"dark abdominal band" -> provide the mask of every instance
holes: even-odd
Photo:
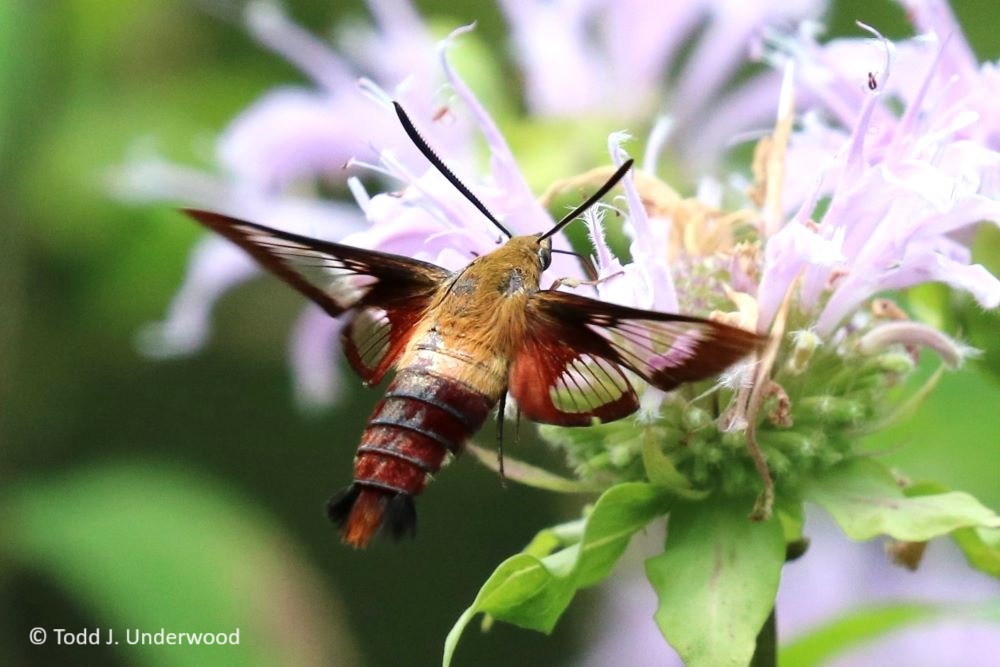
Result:
[[[418,494],[423,490],[427,476],[438,472],[447,453],[457,455],[468,437],[481,427],[494,402],[464,383],[437,375],[420,368],[410,367],[401,370],[388,388],[384,398],[376,407],[363,434],[355,462],[354,481],[359,486],[381,490],[389,494]]]

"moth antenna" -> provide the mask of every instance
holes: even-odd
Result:
[[[398,102],[393,101],[393,106],[406,134],[429,162],[472,204],[492,223],[504,234],[509,238],[513,238],[513,234],[505,227],[499,221],[473,193],[454,174],[437,155],[418,131],[402,107]]]
[[[622,164],[608,180],[590,197],[583,203],[564,217],[549,230],[541,235],[539,240],[544,240],[557,232],[574,220],[597,202],[613,188],[626,174],[633,165],[634,160],[630,158]]]

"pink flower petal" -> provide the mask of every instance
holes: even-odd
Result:
[[[311,303],[300,315],[293,327],[289,352],[289,361],[292,370],[297,403],[307,411],[331,406],[339,397],[341,389],[339,363],[341,356],[340,352],[339,335],[344,323],[343,318],[335,319]]]

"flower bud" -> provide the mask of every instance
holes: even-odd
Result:
[[[915,364],[913,358],[908,354],[904,352],[890,352],[876,356],[875,358],[876,363],[879,369],[885,372],[900,374],[905,374],[911,372],[914,368]]]
[[[832,424],[856,424],[865,417],[868,411],[861,402],[850,399],[826,395],[808,397],[799,401],[796,407],[795,413],[798,418]]]
[[[730,450],[742,450],[747,446],[746,431],[725,431],[720,434],[720,441],[723,447]]]
[[[713,420],[711,415],[707,410],[696,407],[690,407],[682,413],[682,422],[689,430],[694,431],[699,430],[712,424]]]
[[[805,370],[815,351],[821,343],[820,338],[813,332],[809,330],[801,330],[792,333],[793,343],[791,354],[785,366],[786,370],[793,375],[799,375]]]
[[[770,431],[761,435],[762,445],[767,451],[767,455],[770,461],[772,451],[778,449],[797,458],[804,456],[809,457],[813,456],[826,445],[826,438],[822,431],[816,430],[801,431]]]
[[[635,460],[638,454],[635,447],[631,446],[632,443],[611,446],[608,451],[610,463],[617,468],[623,468],[628,466],[631,462]]]

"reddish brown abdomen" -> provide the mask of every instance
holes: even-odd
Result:
[[[462,382],[441,376],[420,368],[411,367],[400,370],[370,418],[357,450],[354,469],[354,484],[339,497],[332,500],[328,508],[331,518],[342,525],[344,542],[363,549],[383,522],[397,538],[415,531],[415,515],[412,498],[423,490],[428,476],[439,470],[448,454],[459,454],[467,438],[480,428],[495,401]]]

